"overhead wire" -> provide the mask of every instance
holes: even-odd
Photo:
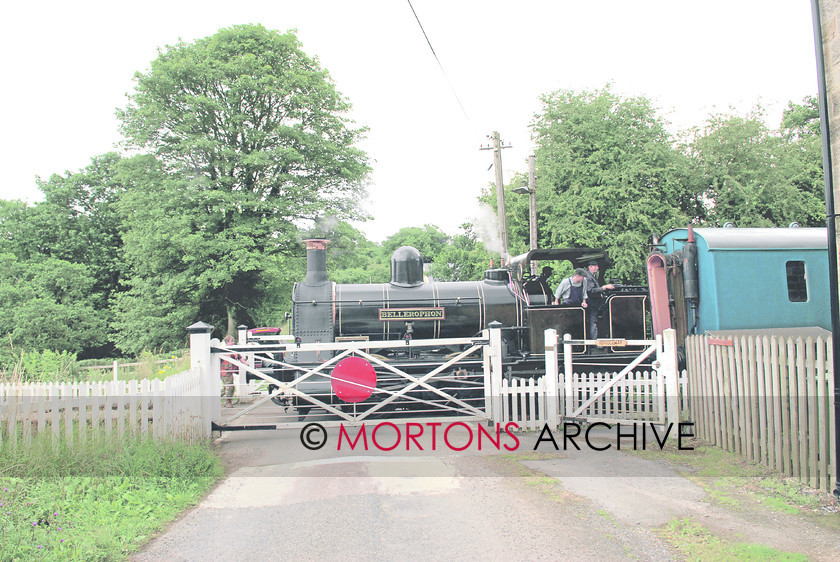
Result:
[[[435,51],[427,34],[410,0],[407,0],[409,6],[419,26],[430,49],[456,100],[468,123],[472,125],[471,120],[462,103],[438,56]]]

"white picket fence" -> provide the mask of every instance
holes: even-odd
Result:
[[[57,438],[63,434],[69,440],[80,440],[92,436],[115,434],[120,437],[129,434],[148,435],[160,438],[204,438],[210,435],[212,423],[221,421],[219,353],[211,353],[210,326],[199,323],[191,327],[191,369],[163,380],[119,381],[109,382],[0,384],[0,440],[29,440],[35,432],[49,432]],[[536,380],[505,380],[502,373],[501,332],[497,327],[488,331],[490,344],[485,354],[485,410],[487,418],[499,423],[516,422],[523,430],[537,430],[547,424],[556,429],[563,416],[634,421],[677,421],[680,414],[680,400],[685,398],[684,383],[678,383],[674,342],[664,346],[656,340],[657,363],[662,365],[657,372],[632,372],[633,363],[620,372],[602,375],[572,373],[572,341],[564,339],[566,363],[564,370],[559,369],[559,340],[555,330],[546,330],[546,375]],[[644,341],[630,344],[637,345],[655,343]]]
[[[63,434],[68,441],[78,440],[105,435],[120,437],[128,435],[143,435],[165,438],[197,439],[205,435],[201,404],[201,370],[194,368],[162,380],[54,383],[0,383],[0,442],[7,440],[28,442],[34,433],[48,432],[57,438]]]
[[[548,406],[551,402],[545,376],[536,379],[521,379],[503,380],[501,385],[502,407],[502,413],[500,423],[503,428],[508,422],[515,422],[522,430],[539,430],[549,421]]]
[[[629,372],[620,383],[614,385],[586,409],[584,417],[589,420],[644,422],[660,423],[663,418],[666,390],[661,387],[661,377],[656,371],[646,371]],[[522,430],[539,430],[550,420],[549,407],[554,403],[548,391],[545,376],[540,378],[503,380],[501,387],[502,416],[500,422],[503,426],[509,422],[515,422]],[[606,372],[597,373],[579,372],[573,374],[571,385],[572,396],[571,405],[575,408],[610,383],[615,374]],[[688,412],[687,372],[683,370],[678,375],[678,380],[681,412]],[[565,415],[566,400],[560,399],[560,417]],[[559,388],[564,388],[565,373],[560,373]]]

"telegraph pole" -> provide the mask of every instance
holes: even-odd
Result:
[[[506,224],[506,214],[505,210],[503,178],[501,156],[501,149],[511,147],[501,145],[499,132],[495,131],[487,138],[491,138],[493,143],[492,147],[481,147],[480,150],[494,150],[494,161],[496,185],[498,223],[500,238],[502,246],[502,259],[505,264],[509,264],[510,257],[508,247],[508,240]]]

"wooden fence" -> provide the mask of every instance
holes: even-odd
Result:
[[[834,428],[832,348],[831,338],[795,338],[751,336],[730,337],[689,336],[687,342],[690,406],[698,437],[791,476],[812,487],[830,491],[833,487],[835,449]]]
[[[539,430],[548,422],[548,404],[552,403],[549,399],[545,376],[536,379],[515,379],[509,380],[503,379],[501,384],[502,410],[501,417],[498,421],[503,428],[508,422],[515,422],[522,430]]]
[[[619,383],[614,385],[586,409],[582,417],[592,421],[643,423],[647,422],[660,423],[664,416],[666,391],[662,386],[662,379],[656,371],[638,371],[628,373]],[[549,420],[548,409],[559,404],[560,416],[566,415],[565,408],[567,401],[561,398],[558,402],[551,400],[545,378],[503,380],[501,385],[502,405],[502,416],[499,423],[516,422],[521,429],[540,430]],[[573,409],[609,384],[615,372],[574,373],[571,385],[572,397],[571,404]],[[687,372],[684,370],[678,374],[678,380],[681,412],[687,412],[689,404],[687,388]],[[559,388],[563,390],[565,374],[560,372]]]
[[[617,383],[586,408],[580,417],[597,420],[662,423],[666,418],[666,395],[665,382],[657,371],[630,371]],[[573,412],[581,404],[597,393],[613,379],[615,372],[583,372],[574,374],[571,389],[571,407]],[[677,372],[677,378],[680,412],[684,412],[688,405],[686,382],[686,371]]]
[[[111,434],[121,437],[128,435],[146,435],[162,438],[196,439],[204,435],[202,415],[201,373],[199,369],[192,369],[162,380],[56,383],[0,383],[0,444],[5,440],[28,442],[35,432],[50,432],[56,439],[63,434],[69,442]]]

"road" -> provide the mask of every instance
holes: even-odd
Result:
[[[592,449],[558,451],[542,446],[534,453],[535,434],[521,436],[522,447],[513,453],[471,447],[463,451],[431,450],[428,432],[416,442],[423,450],[336,450],[337,430],[332,429],[325,449],[310,451],[302,447],[298,430],[229,433],[221,439],[221,451],[233,471],[199,506],[185,515],[132,559],[136,561],[177,560],[305,559],[372,560],[506,559],[559,560],[680,559],[658,536],[656,529],[671,520],[687,517],[699,518],[746,538],[757,538],[776,547],[792,548],[778,534],[778,521],[754,525],[713,505],[700,487],[677,474],[664,463],[640,459],[614,449],[599,451]],[[823,541],[812,532],[808,538],[811,557],[829,559],[840,555],[840,542],[834,537]]]

